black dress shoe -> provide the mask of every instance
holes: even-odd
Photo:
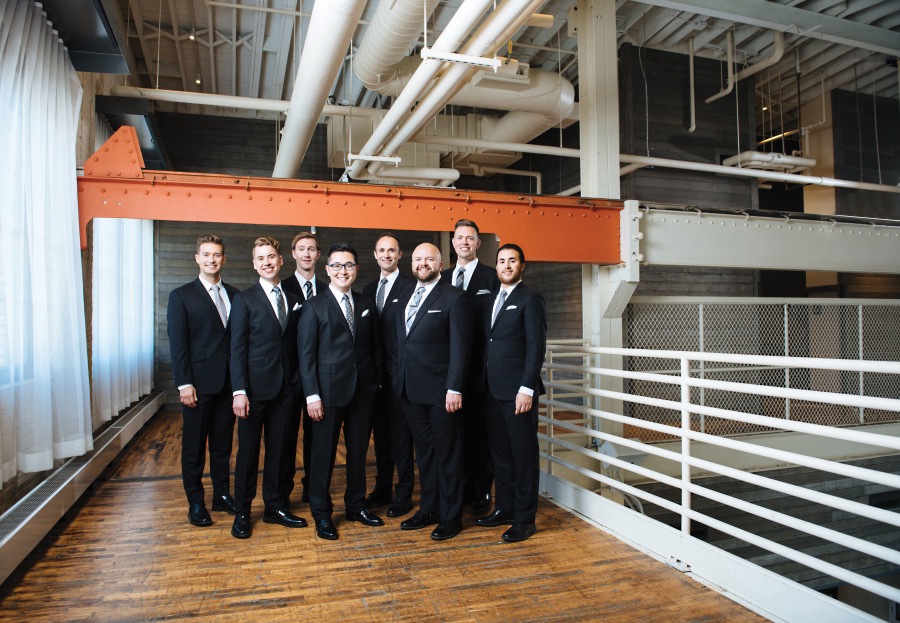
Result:
[[[510,528],[502,534],[502,540],[509,543],[524,541],[536,533],[536,528],[535,524],[528,524],[520,522],[514,522]]]
[[[212,509],[214,511],[224,511],[231,515],[236,515],[238,511],[236,504],[232,496],[228,494],[224,494],[220,495],[213,496]]]
[[[485,515],[490,511],[492,498],[490,493],[476,495],[476,496],[471,503],[470,509],[473,515],[478,516]]]
[[[337,540],[339,537],[337,530],[333,522],[329,517],[325,519],[316,519],[315,522],[317,537],[328,540]]]
[[[392,503],[393,498],[390,492],[373,491],[365,498],[364,505],[367,509],[380,506],[385,506]]]
[[[405,515],[412,509],[412,502],[408,499],[397,499],[391,504],[386,513],[388,517],[397,517]]]
[[[272,512],[266,512],[263,519],[264,523],[271,523],[280,525],[291,528],[300,528],[307,527],[308,523],[304,518],[294,515],[288,511],[282,509]]]
[[[384,526],[384,522],[380,517],[369,511],[364,509],[358,512],[350,512],[346,513],[346,519],[349,521],[355,521],[371,527],[380,526]]]
[[[205,506],[201,503],[190,504],[188,515],[189,521],[193,526],[209,526],[213,524],[213,522]]]
[[[421,510],[416,512],[413,516],[408,519],[401,522],[400,527],[403,530],[414,530],[423,528],[430,525],[434,525],[439,523],[439,517],[437,513],[423,513]]]
[[[249,513],[240,512],[236,514],[231,531],[232,535],[236,538],[244,539],[250,537],[252,532],[252,526]]]
[[[489,515],[476,519],[476,525],[484,527],[496,527],[502,525],[515,523],[512,516],[499,510],[496,510]]]
[[[461,520],[453,520],[449,521],[441,521],[431,534],[431,539],[438,541],[445,540],[455,537],[462,529],[462,524]]]

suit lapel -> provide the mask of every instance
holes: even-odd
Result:
[[[522,293],[523,284],[519,283],[515,288],[511,294],[509,294],[501,309],[500,309],[496,320],[491,328],[491,332],[501,320],[509,306],[514,305]],[[493,305],[489,308],[493,311]],[[493,300],[496,301],[496,295]],[[497,295],[499,296],[499,290]]]
[[[411,327],[408,334],[412,334],[422,318],[437,300],[440,298],[443,284],[438,282],[420,303]],[[416,294],[414,289],[411,298]]]

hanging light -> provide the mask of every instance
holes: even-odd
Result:
[[[190,34],[189,33],[189,38],[192,42],[193,41],[196,39],[196,32],[194,28],[192,28]]]
[[[202,81],[201,80],[201,74],[198,72],[196,76],[196,77],[195,81],[197,85],[200,85]]]

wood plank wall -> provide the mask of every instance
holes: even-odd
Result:
[[[242,290],[257,282],[258,276],[252,267],[251,259],[252,243],[258,236],[269,235],[279,240],[284,261],[281,277],[285,278],[295,270],[296,265],[290,253],[290,245],[295,234],[310,228],[258,226],[236,224],[162,221],[156,225],[156,302],[155,319],[157,351],[156,356],[156,386],[166,392],[168,408],[179,409],[177,390],[173,384],[166,315],[169,294],[175,288],[196,278],[200,271],[194,260],[197,236],[204,233],[215,233],[221,237],[226,246],[226,264],[223,271],[223,279]],[[361,268],[355,289],[359,290],[378,276],[378,268],[373,256],[374,243],[382,232],[373,230],[318,228],[317,232],[323,255],[317,266],[317,276],[326,279],[324,264],[328,246],[336,242],[348,242],[356,249],[360,257]],[[438,234],[431,232],[397,231],[397,235],[406,254],[401,264],[401,270],[410,271],[409,255],[420,242],[438,242]]]

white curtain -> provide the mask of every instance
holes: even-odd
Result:
[[[153,222],[143,219],[93,219],[92,337],[92,389],[93,421],[95,426],[114,417],[124,408],[151,391],[153,382],[153,309],[154,258],[153,253]]]
[[[63,46],[43,14],[30,0],[0,0],[0,485],[18,473],[51,469],[53,460],[82,454],[92,448],[83,288],[78,231],[75,152],[77,122],[81,99],[81,85]]]

